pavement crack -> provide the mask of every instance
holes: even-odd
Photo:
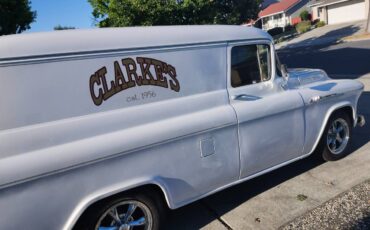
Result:
[[[213,217],[217,219],[225,228],[229,230],[233,230],[233,228],[219,216],[217,212],[205,202],[203,201],[199,202],[205,207],[207,211],[209,211]]]

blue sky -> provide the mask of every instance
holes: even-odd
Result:
[[[31,29],[27,31],[29,32],[52,31],[54,27],[58,25],[67,26],[72,26],[78,28],[89,28],[94,27],[94,22],[92,14],[92,9],[90,5],[87,0],[31,0],[31,6],[32,10],[37,10],[37,15],[36,22],[31,24]]]

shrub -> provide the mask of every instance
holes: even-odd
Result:
[[[290,31],[294,29],[294,26],[293,26],[289,24],[288,25],[284,27],[284,31]]]
[[[283,33],[283,28],[281,27],[277,27],[273,28],[267,31],[267,33],[268,33],[272,36],[273,36]]]
[[[277,39],[276,43],[280,43],[284,41],[284,39],[285,38],[281,37]]]
[[[325,22],[323,21],[319,21],[316,26],[319,27],[321,27],[325,26]]]
[[[308,11],[306,10],[303,11],[299,14],[301,15],[299,15],[303,22],[304,21],[310,20],[310,15]]]
[[[316,19],[314,20],[313,20],[311,24],[314,25],[316,25],[320,20],[321,19]]]
[[[305,21],[301,22],[296,25],[296,29],[298,33],[304,33],[310,30],[311,26],[311,22],[309,21]]]

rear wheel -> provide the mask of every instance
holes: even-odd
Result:
[[[154,197],[138,194],[131,194],[114,198],[95,207],[89,214],[88,218],[85,219],[85,229],[104,230],[158,230],[160,226],[164,213],[161,202]]]
[[[352,123],[350,118],[348,114],[341,111],[335,113],[330,117],[320,141],[318,148],[318,153],[321,154],[323,159],[327,161],[333,161],[341,159],[349,153],[349,148],[352,136]]]

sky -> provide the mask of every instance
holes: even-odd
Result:
[[[92,14],[92,9],[90,5],[87,0],[31,0],[31,7],[33,11],[37,11],[37,16],[36,21],[30,25],[31,29],[26,31],[31,32],[52,31],[54,27],[58,25],[74,27],[82,29],[86,28],[90,28],[94,27],[94,20]]]

